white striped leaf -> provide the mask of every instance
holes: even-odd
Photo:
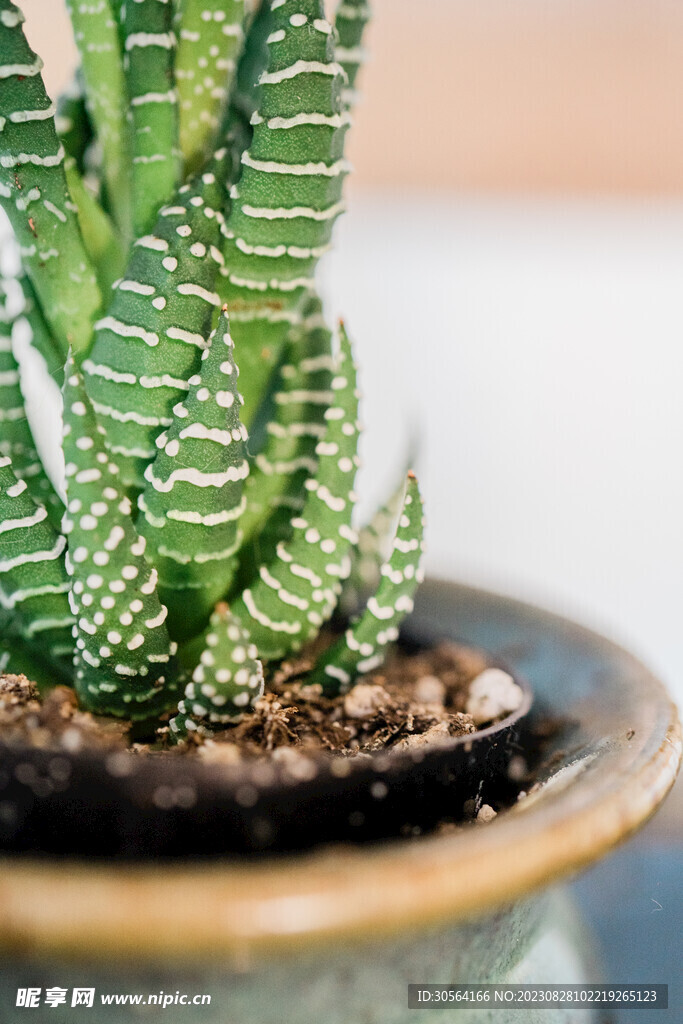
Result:
[[[139,499],[138,529],[147,540],[146,558],[158,569],[160,596],[169,608],[169,627],[172,638],[182,641],[197,634],[205,625],[217,601],[226,595],[232,579],[241,541],[240,518],[244,510],[244,483],[250,471],[246,456],[247,433],[240,421],[241,397],[237,389],[237,373],[227,315],[224,311],[202,355],[198,373],[190,378],[188,395],[174,407],[172,424],[157,439],[158,455],[145,471],[146,487]]]
[[[20,246],[22,262],[45,309],[49,309],[52,331],[65,353],[70,345],[76,351],[84,351],[91,337],[93,318],[102,301],[93,267],[83,244],[73,204],[69,194],[64,173],[64,149],[55,131],[54,108],[46,93],[41,73],[42,61],[29,47],[22,28],[24,16],[12,0],[0,0],[0,198]]]
[[[157,573],[144,558],[145,539],[138,535],[131,517],[131,503],[120,484],[118,467],[108,455],[80,374],[72,360],[66,366],[64,398],[64,447],[68,504],[62,529],[69,538],[68,570],[73,580],[69,598],[74,616],[76,691],[85,706],[99,713],[142,719],[156,715],[171,704],[176,671],[172,659],[174,652],[166,626],[167,609],[161,604],[157,590]]]

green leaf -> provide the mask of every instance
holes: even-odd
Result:
[[[198,730],[206,734],[214,724],[225,724],[239,719],[247,707],[262,696],[264,689],[263,671],[255,645],[250,642],[248,634],[225,605],[220,605],[213,614],[208,628],[200,639],[182,654],[186,660],[193,651],[195,655],[191,681],[185,686],[184,697],[178,704],[178,715],[170,721],[171,736],[178,739]]]
[[[18,479],[26,482],[31,497],[37,504],[46,507],[51,524],[58,530],[61,523],[63,505],[44,469],[26,413],[20,381],[20,370],[13,351],[12,335],[14,324],[22,318],[20,314],[12,314],[9,308],[13,300],[20,307],[22,291],[20,281],[0,280],[0,457],[11,457],[13,470]]]
[[[178,42],[175,72],[179,101],[179,129],[180,145],[185,161],[185,175],[195,173],[204,164],[216,139],[235,73],[244,38],[245,0],[179,0],[174,21]]]
[[[71,358],[65,370],[64,411],[64,447],[68,506],[63,527],[70,540],[67,569],[73,579],[69,597],[76,622],[75,686],[82,706],[97,713],[141,719],[157,714],[173,704],[173,656],[176,647],[170,642],[166,625],[167,609],[161,604],[157,591],[157,572],[144,559],[145,540],[138,535],[131,517],[131,503],[118,482],[118,467],[109,458],[80,374]]]
[[[36,683],[40,690],[47,691],[58,683],[62,683],[66,681],[61,665],[56,666],[50,663],[49,656],[44,658],[34,649],[29,650],[21,641],[14,638],[6,643],[0,643],[0,674],[24,675],[32,682]]]
[[[341,581],[347,577],[350,568],[349,549],[356,536],[351,527],[359,431],[357,416],[358,399],[355,368],[348,338],[342,326],[339,360],[331,386],[334,398],[325,413],[326,435],[316,444],[317,474],[306,481],[306,500],[301,513],[292,520],[292,534],[289,541],[278,545],[275,559],[261,568],[253,586],[246,588],[230,609],[247,631],[263,659],[276,659],[298,650],[315,635],[334,610],[341,590]]]
[[[371,17],[370,4],[365,0],[343,0],[336,9],[335,26],[337,33],[336,57],[347,75],[347,85],[344,91],[344,102],[347,110],[353,109],[357,101],[356,85],[359,71],[366,59],[366,55],[362,45],[366,26]]]
[[[152,233],[137,240],[123,278],[118,282],[105,317],[96,322],[96,333],[90,357],[83,363],[89,393],[106,436],[107,446],[118,462],[125,487],[135,498],[144,486],[144,470],[156,455],[155,440],[161,430],[172,425],[172,409],[188,391],[188,379],[197,371],[215,313],[221,305],[214,291],[218,269],[223,260],[219,246],[223,217],[221,211],[226,199],[224,179],[229,175],[229,158],[216,160],[216,171],[208,170],[190,185],[182,186],[172,204],[162,208]]]
[[[342,155],[349,116],[343,111],[342,90],[347,78],[334,56],[333,29],[324,16],[322,0],[287,0],[271,8],[271,32],[268,38],[269,64],[259,81],[259,108],[252,120],[254,131],[250,148],[242,157],[242,178],[232,191],[233,203],[226,227],[224,279],[220,285],[221,298],[229,304],[244,383],[245,421],[250,426],[280,357],[291,324],[301,319],[303,306],[312,287],[317,261],[328,249],[334,223],[342,208],[342,185],[348,166]]]
[[[147,540],[147,559],[158,569],[160,595],[169,608],[169,630],[174,639],[183,640],[200,632],[218,600],[225,596],[233,576],[242,535],[238,524],[245,507],[243,490],[249,467],[246,457],[247,432],[240,421],[241,397],[237,390],[237,374],[227,314],[225,310],[202,355],[198,373],[190,378],[188,395],[175,406],[172,425],[157,438],[158,455],[145,472],[147,485],[139,500],[139,530]]]
[[[382,664],[387,645],[398,638],[400,621],[413,609],[413,595],[422,577],[420,565],[423,535],[423,507],[417,480],[411,472],[408,477],[404,502],[390,558],[383,565],[381,571],[382,580],[375,596],[371,597],[364,612],[357,620],[320,660],[310,677],[311,684],[321,684],[326,695],[334,695],[349,688],[356,676],[368,673]]]
[[[65,354],[70,345],[77,352],[86,348],[91,336],[93,319],[100,306],[101,298],[94,271],[84,246],[64,175],[64,149],[57,136],[54,120],[54,107],[46,94],[41,74],[42,62],[29,47],[22,30],[23,14],[11,0],[0,0],[0,178],[0,199],[8,215],[21,249],[22,262],[30,277],[44,309],[49,309],[52,329]]]
[[[272,15],[269,2],[263,2],[256,5],[256,9],[248,13],[245,19],[245,37],[243,49],[237,69],[233,92],[230,98],[230,108],[237,108],[248,123],[258,107],[259,81],[261,75],[267,68],[269,54],[267,40],[272,30]]]
[[[0,619],[4,641],[15,636],[39,656],[54,663],[57,674],[63,677],[68,670],[63,660],[66,653],[73,649],[72,630],[74,617],[69,607],[67,592],[69,588],[64,556],[67,541],[50,525],[45,508],[32,500],[26,482],[17,478],[9,456],[0,456]]]
[[[67,0],[67,5],[81,59],[81,72],[85,83],[86,101],[89,117],[102,150],[102,169],[108,200],[118,227],[124,238],[129,239],[131,232],[130,160],[128,127],[125,119],[127,103],[118,26],[112,7],[113,0]]]
[[[31,281],[25,273],[19,279],[19,283],[24,295],[24,305],[20,319],[26,323],[30,337],[30,344],[40,356],[44,362],[46,371],[55,381],[60,388],[63,384],[63,375],[65,358],[46,320]]]
[[[278,385],[273,396],[274,412],[266,427],[266,443],[256,456],[252,470],[245,486],[246,507],[242,522],[244,539],[240,579],[246,586],[260,564],[266,564],[274,557],[277,544],[291,535],[291,518],[301,511],[305,498],[305,481],[317,471],[316,446],[326,433],[325,412],[334,397],[330,388],[335,363],[331,348],[332,336],[324,321],[320,300],[312,298],[306,308],[304,321],[292,329],[285,349],[284,360],[278,371]]]
[[[133,230],[136,237],[152,229],[159,207],[169,201],[175,191],[180,179],[180,156],[178,148],[178,99],[173,72],[176,44],[172,23],[171,5],[157,0],[134,0],[122,6],[122,31],[124,42],[124,68],[132,121],[132,180]]]
[[[381,579],[381,567],[391,549],[395,528],[403,505],[406,488],[406,479],[407,467],[414,463],[412,455],[405,463],[406,469],[401,470],[399,481],[385,501],[374,513],[371,519],[358,532],[358,540],[351,553],[352,568],[340,599],[340,613],[347,617],[356,613],[358,609],[379,586]]]
[[[75,163],[70,157],[65,164],[65,174],[72,199],[76,206],[79,225],[86,249],[96,269],[98,281],[103,295],[108,295],[114,283],[123,271],[125,260],[125,254],[118,234],[112,221],[83,182]]]

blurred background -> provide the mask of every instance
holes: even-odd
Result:
[[[421,432],[420,469],[429,512],[428,569],[546,605],[606,632],[632,648],[660,673],[683,702],[683,477],[681,449],[683,426],[683,5],[674,0],[442,0],[373,0],[376,11],[351,154],[355,169],[348,214],[338,228],[336,251],[323,270],[331,311],[345,314],[363,367],[366,433],[363,490],[368,510],[396,478],[412,429]],[[76,61],[63,0],[21,0],[30,39],[46,61],[46,80],[54,95],[67,81]]]

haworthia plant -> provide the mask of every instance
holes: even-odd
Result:
[[[340,692],[380,662],[410,605],[420,573],[422,505],[414,476],[402,491],[393,548],[385,563],[357,534],[353,519],[359,435],[356,371],[347,330],[330,331],[316,289],[315,272],[343,206],[344,150],[369,8],[363,1],[344,0],[330,23],[321,0],[174,0],[68,2],[81,61],[74,84],[55,107],[44,92],[40,61],[25,41],[21,11],[12,0],[0,0],[0,193],[22,255],[19,276],[0,285],[0,670],[27,671],[43,685],[71,682],[83,709],[153,724],[166,719],[172,739],[210,732],[236,720],[260,697],[279,662],[315,639],[324,651],[310,678],[328,693]],[[22,330],[63,390],[64,505],[43,466],[25,412],[16,344]],[[334,640],[344,582],[361,558],[375,560],[378,589]],[[331,634],[326,648],[318,636],[325,627]]]

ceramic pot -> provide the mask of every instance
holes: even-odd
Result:
[[[23,1020],[27,1011],[15,1008],[17,988],[40,987],[95,987],[95,1007],[81,1012],[84,1020],[128,1022],[163,1019],[192,1024],[335,1024],[343,1022],[406,1024],[420,1012],[407,1009],[407,984],[520,980],[563,983],[598,980],[596,957],[571,912],[551,886],[599,858],[643,824],[671,788],[681,757],[681,735],[676,713],[663,688],[637,660],[611,643],[576,625],[518,602],[450,584],[431,582],[423,587],[409,631],[423,642],[448,637],[485,649],[532,685],[537,703],[563,724],[553,740],[554,756],[541,789],[492,822],[450,834],[326,848],[275,857],[172,862],[113,863],[3,855],[0,876],[1,1020]],[[532,1011],[458,1011],[458,1021],[535,1022]],[[41,1005],[30,1013],[31,1020],[73,1024],[81,1010]],[[140,995],[148,1005],[102,1007],[101,995]],[[572,1011],[539,1011],[538,1019],[550,1024],[572,1020]],[[181,1005],[181,997],[211,995],[211,1005]],[[454,1019],[450,1010],[430,1012],[429,1023]],[[177,1000],[162,1010],[148,998],[159,994]]]

